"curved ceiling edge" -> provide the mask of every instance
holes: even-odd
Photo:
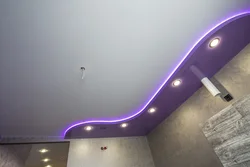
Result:
[[[245,16],[250,15],[250,12],[246,11],[248,12],[242,12],[232,16],[224,20],[218,24],[214,26],[209,30],[200,38],[197,41],[189,50],[168,76],[158,89],[155,92],[151,97],[143,106],[143,108],[136,112],[132,115],[124,118],[119,119],[107,120],[93,120],[85,121],[74,123],[67,127],[63,134],[64,138],[66,137],[68,132],[74,128],[75,128],[82,125],[97,124],[119,124],[137,118],[140,114],[144,113],[146,108],[147,108],[166,84],[175,73],[184,63],[184,62],[199,45],[200,44],[204,41],[205,41],[207,36],[216,31],[220,28],[235,20],[239,19]]]

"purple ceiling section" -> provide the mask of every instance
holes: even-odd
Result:
[[[74,138],[89,138],[112,137],[137,136],[146,135],[160,123],[176,109],[196,91],[202,86],[200,82],[189,69],[190,65],[195,65],[199,68],[209,77],[211,77],[243,49],[250,41],[250,14],[243,14],[226,21],[204,37],[194,48],[167,82],[161,90],[144,110],[144,111],[132,118],[130,118],[125,121],[113,121],[113,123],[94,123],[88,124],[84,123],[76,124],[65,131],[65,139]],[[207,46],[209,42],[213,37],[218,37],[222,40],[218,47],[212,49]],[[178,87],[172,87],[172,81],[176,79],[182,79],[182,84]],[[150,114],[146,111],[151,107],[157,107],[157,112]],[[83,129],[88,125],[95,127],[92,131],[88,132]],[[124,122],[130,123],[126,128],[121,128],[120,124]]]

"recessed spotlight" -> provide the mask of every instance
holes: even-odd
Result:
[[[93,127],[91,126],[87,126],[84,128],[86,131],[90,131],[93,130]]]
[[[40,153],[45,153],[49,151],[50,150],[48,150],[44,148],[44,149],[39,150]]]
[[[50,159],[46,158],[41,161],[46,162],[50,161]]]
[[[122,128],[126,128],[128,125],[128,123],[123,123],[120,125]]]
[[[44,167],[53,167],[51,165],[47,165]]]
[[[219,38],[215,38],[211,40],[209,44],[210,49],[211,48],[214,48],[219,45],[220,41],[220,39]]]
[[[156,112],[156,108],[152,107],[154,108],[151,108],[147,111],[152,114],[152,113]]]
[[[181,80],[180,79],[176,79],[178,80],[173,81],[172,85],[175,87],[179,86],[181,84]]]

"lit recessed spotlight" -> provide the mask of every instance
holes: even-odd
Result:
[[[41,161],[46,162],[50,161],[50,159],[46,158]]]
[[[86,131],[90,131],[93,130],[93,127],[91,126],[87,126],[84,128]]]
[[[215,38],[211,40],[209,44],[210,49],[211,48],[214,48],[219,45],[220,41],[220,39],[219,38]]]
[[[44,149],[39,150],[40,153],[45,153],[49,151],[50,150]]]
[[[47,165],[44,167],[53,167],[51,165]]]
[[[123,123],[120,125],[122,128],[126,128],[128,125],[128,123]]]
[[[151,114],[156,112],[156,108],[152,107],[154,108],[151,108],[147,111]]]
[[[179,86],[181,84],[181,80],[180,79],[176,79],[178,80],[173,81],[172,85],[175,87]]]

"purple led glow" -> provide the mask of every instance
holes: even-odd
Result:
[[[156,96],[163,87],[169,80],[173,75],[175,72],[189,55],[194,48],[209,34],[217,28],[230,20],[234,21],[232,20],[239,18],[237,17],[242,17],[246,15],[250,14],[249,12],[244,12],[237,14],[230,17],[224,20],[212,28],[203,35],[189,50],[177,65],[173,70],[168,76],[165,80],[156,91],[142,108],[134,114],[130,116],[124,118],[111,120],[96,120],[86,121],[75,123],[67,128],[64,132],[64,138],[70,129],[81,125],[88,124],[93,124],[111,123],[116,124],[121,123],[126,121],[127,122],[140,114],[144,111]]]

